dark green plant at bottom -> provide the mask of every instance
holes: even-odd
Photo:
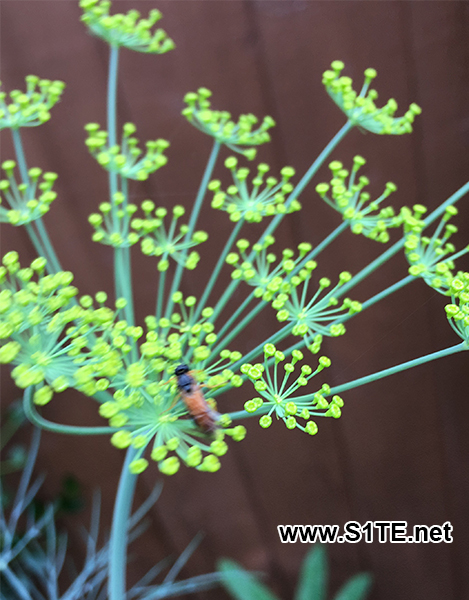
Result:
[[[329,597],[327,593],[328,583],[328,570],[327,552],[325,546],[315,545],[307,554],[303,562],[298,582],[295,591],[294,600],[325,600]],[[231,596],[237,600],[279,600],[277,596],[254,575],[243,568],[234,561],[227,559],[220,560],[218,566],[222,576],[222,584]],[[367,573],[359,573],[348,580],[334,596],[334,600],[365,600],[371,586],[371,576]]]

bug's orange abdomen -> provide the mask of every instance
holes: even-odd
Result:
[[[199,386],[195,385],[190,394],[183,392],[181,393],[183,401],[184,401],[191,416],[200,429],[207,433],[213,433],[217,428],[217,423],[219,416],[217,412],[210,408],[201,391]]]

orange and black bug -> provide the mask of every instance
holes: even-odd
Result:
[[[221,415],[211,408],[208,404],[201,390],[201,387],[190,373],[189,368],[186,364],[179,364],[176,368],[174,373],[177,379],[177,386],[183,400],[188,410],[190,415],[198,427],[205,433],[214,433],[218,427],[217,423]]]

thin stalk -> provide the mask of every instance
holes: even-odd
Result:
[[[156,319],[158,320],[161,318],[162,314],[164,295],[165,284],[166,278],[166,271],[160,271],[158,281],[157,302],[155,314],[156,314]]]
[[[267,302],[261,300],[258,305],[251,310],[236,326],[227,336],[220,340],[219,344],[213,349],[213,355],[216,355],[229,344],[231,340],[238,336],[247,326],[268,304]]]
[[[354,126],[351,121],[347,121],[346,123],[330,141],[312,164],[308,170],[303,176],[291,193],[285,203],[285,207],[288,208],[292,201],[299,196],[308,184],[331,153],[353,127]],[[280,214],[275,216],[264,232],[261,239],[263,240],[267,235],[271,235],[276,229],[284,215]]]
[[[460,343],[440,351],[435,352],[413,360],[405,362],[395,366],[355,380],[346,383],[335,387],[331,389],[329,395],[333,395],[367,384],[411,368],[430,362],[434,360],[460,352],[469,348],[464,341]],[[312,399],[313,395],[303,395],[295,399],[300,400]]]
[[[230,236],[226,243],[214,269],[198,304],[194,318],[197,319],[201,313],[217,279],[222,267],[223,267],[226,258],[241,228],[244,223],[244,219],[240,219],[236,224],[232,231]]]
[[[371,306],[393,293],[404,287],[411,282],[416,280],[417,278],[411,275],[408,275],[399,281],[385,289],[363,303],[362,304],[362,311],[367,308]],[[345,318],[341,319],[341,322],[343,322],[355,315],[347,315]],[[359,313],[353,313],[356,314],[361,314]]]
[[[48,272],[56,272],[61,270],[61,266],[49,237],[41,218],[35,220],[34,225],[30,223],[26,225],[27,232],[38,254],[46,258],[48,262]],[[20,174],[23,182],[29,186],[30,182],[26,160],[19,129],[11,129],[11,132]],[[37,232],[33,229],[35,224]]]
[[[317,256],[334,240],[344,231],[350,226],[345,220],[335,229],[317,246],[310,251],[293,270],[289,275],[292,276],[299,272],[307,262],[313,259]]]
[[[221,145],[218,140],[214,140],[214,144],[195,200],[188,226],[188,230],[183,241],[189,242],[192,237],[205,195],[220,149]],[[173,307],[172,295],[178,290],[182,276],[184,265],[188,250],[186,247],[183,258],[177,265],[172,284],[165,315],[166,319],[170,317]]]
[[[117,119],[116,115],[117,99],[117,79],[118,69],[119,47],[110,45],[109,67],[108,76],[107,101],[107,124],[109,145],[113,147],[116,143],[116,129]]]
[[[30,184],[30,181],[24,152],[20,134],[19,129],[11,129],[11,132],[16,156],[21,177],[24,183],[28,185]]]
[[[26,230],[35,249],[39,257],[40,256],[46,257],[46,252],[34,228],[32,223],[26,223],[25,226]]]
[[[109,600],[126,600],[127,596],[126,589],[126,564],[128,536],[128,521],[131,515],[131,511],[136,483],[137,479],[137,475],[130,473],[129,466],[138,451],[138,450],[130,446],[127,451],[120,478],[114,509],[110,540],[109,543],[109,567],[108,588]]]
[[[224,334],[226,330],[228,330],[240,315],[247,307],[254,298],[254,292],[251,293],[242,303],[230,317],[223,326],[218,333],[218,337],[221,339]]]
[[[118,428],[106,427],[95,427],[73,426],[55,423],[45,419],[38,413],[34,405],[33,400],[32,387],[27,387],[24,393],[23,400],[23,408],[26,416],[31,423],[39,428],[56,433],[71,435],[108,435],[118,431]]]

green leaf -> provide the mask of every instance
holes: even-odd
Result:
[[[354,576],[341,588],[333,600],[363,600],[367,595],[372,582],[372,579],[370,575],[366,573],[362,573]]]
[[[327,588],[328,572],[326,550],[324,546],[316,545],[307,555],[302,565],[300,577],[294,600],[326,600]]]
[[[218,562],[218,569],[221,573],[222,583],[231,596],[237,600],[278,600],[278,598],[266,587],[261,583],[249,572],[233,560],[223,559]]]

